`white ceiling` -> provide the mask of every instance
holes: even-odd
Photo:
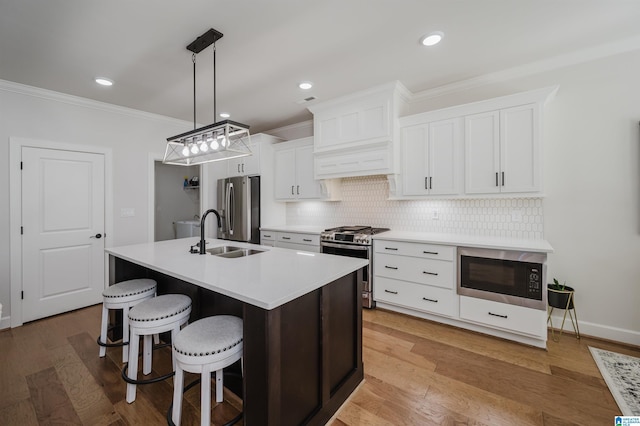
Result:
[[[185,47],[211,27],[225,34],[217,44],[217,110],[230,112],[233,120],[249,124],[253,132],[266,130],[312,118],[308,110],[296,102],[313,94],[319,102],[398,79],[413,93],[603,44],[632,39],[640,35],[640,0],[181,0],[0,0],[0,79],[7,80],[177,118],[193,120],[193,87],[191,53]],[[197,55],[198,123],[213,123],[212,47]],[[431,49],[418,45],[419,37],[436,29],[445,32],[443,42]],[[97,75],[115,80],[115,85],[106,89],[93,82]],[[296,85],[300,80],[314,81],[314,88],[303,93]]]

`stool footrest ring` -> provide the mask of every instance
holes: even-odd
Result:
[[[173,371],[167,374],[157,377],[149,379],[144,379],[136,380],[128,378],[128,361],[123,367],[121,371],[121,376],[124,381],[131,384],[139,385],[150,384],[160,382],[174,376],[175,372]],[[153,346],[152,350],[154,350],[169,346],[170,346],[170,343],[161,343]],[[138,357],[142,356],[142,354],[139,354]]]

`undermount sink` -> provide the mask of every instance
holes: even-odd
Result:
[[[215,247],[207,250],[206,251],[211,254],[219,257],[232,258],[243,257],[252,255],[264,252],[264,250],[260,250],[229,246],[223,246],[219,247]]]
[[[244,249],[240,247],[228,246],[218,246],[220,247],[216,247],[209,249],[205,251],[213,255],[218,255],[226,253],[233,252],[238,250],[242,250]]]

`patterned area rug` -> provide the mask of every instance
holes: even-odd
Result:
[[[619,408],[621,409],[621,414],[625,416],[640,416],[640,358],[633,357],[592,347],[589,347],[592,355]]]

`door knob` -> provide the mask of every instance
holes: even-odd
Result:
[[[100,233],[96,234],[95,236],[91,236],[90,238],[94,238],[98,239],[102,238],[102,234]]]

